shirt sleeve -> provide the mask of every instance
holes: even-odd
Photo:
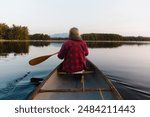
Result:
[[[64,43],[61,48],[59,52],[58,53],[58,58],[63,59],[64,59],[66,50],[65,49],[65,43]]]
[[[84,53],[86,57],[89,53],[88,48],[88,47],[85,41],[84,43]]]

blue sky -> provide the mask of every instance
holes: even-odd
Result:
[[[28,26],[29,30],[31,34],[36,33],[44,33],[48,34],[69,32],[67,31],[72,27],[78,27],[81,33],[114,33],[123,35],[128,36],[150,36],[150,0],[0,0],[0,23],[5,23],[12,27],[12,23],[13,24],[25,26]]]

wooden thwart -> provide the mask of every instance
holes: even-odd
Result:
[[[94,73],[94,71],[86,71],[82,73],[77,73],[80,74],[87,74]],[[67,74],[69,73],[63,72],[58,72],[58,74],[63,75]]]
[[[81,88],[77,88],[79,89],[49,89],[51,90],[42,89],[39,91],[40,93],[51,92],[83,92],[83,89]],[[85,90],[84,88],[84,92],[88,92],[101,91],[111,91],[111,88],[86,88]]]

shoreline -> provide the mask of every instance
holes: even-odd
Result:
[[[2,39],[1,41],[0,39],[0,42],[47,42],[58,43],[62,43],[68,40],[6,40]],[[150,43],[150,41],[120,41],[119,40],[117,41],[118,40],[114,41],[101,40],[103,41],[98,40],[94,41],[96,40],[85,40],[83,41],[90,42],[107,42],[105,43],[110,42],[116,43],[114,42],[118,43],[119,41],[121,43],[123,42],[136,43]]]

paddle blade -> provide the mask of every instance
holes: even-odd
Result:
[[[41,56],[30,60],[29,63],[29,64],[33,66],[34,65],[40,64],[42,62],[49,58],[51,55],[44,55],[46,56]]]
[[[50,55],[41,56],[30,60],[29,63],[31,65],[36,65],[46,60],[50,57],[56,54],[58,54],[58,52],[57,52],[55,53],[54,53]]]

